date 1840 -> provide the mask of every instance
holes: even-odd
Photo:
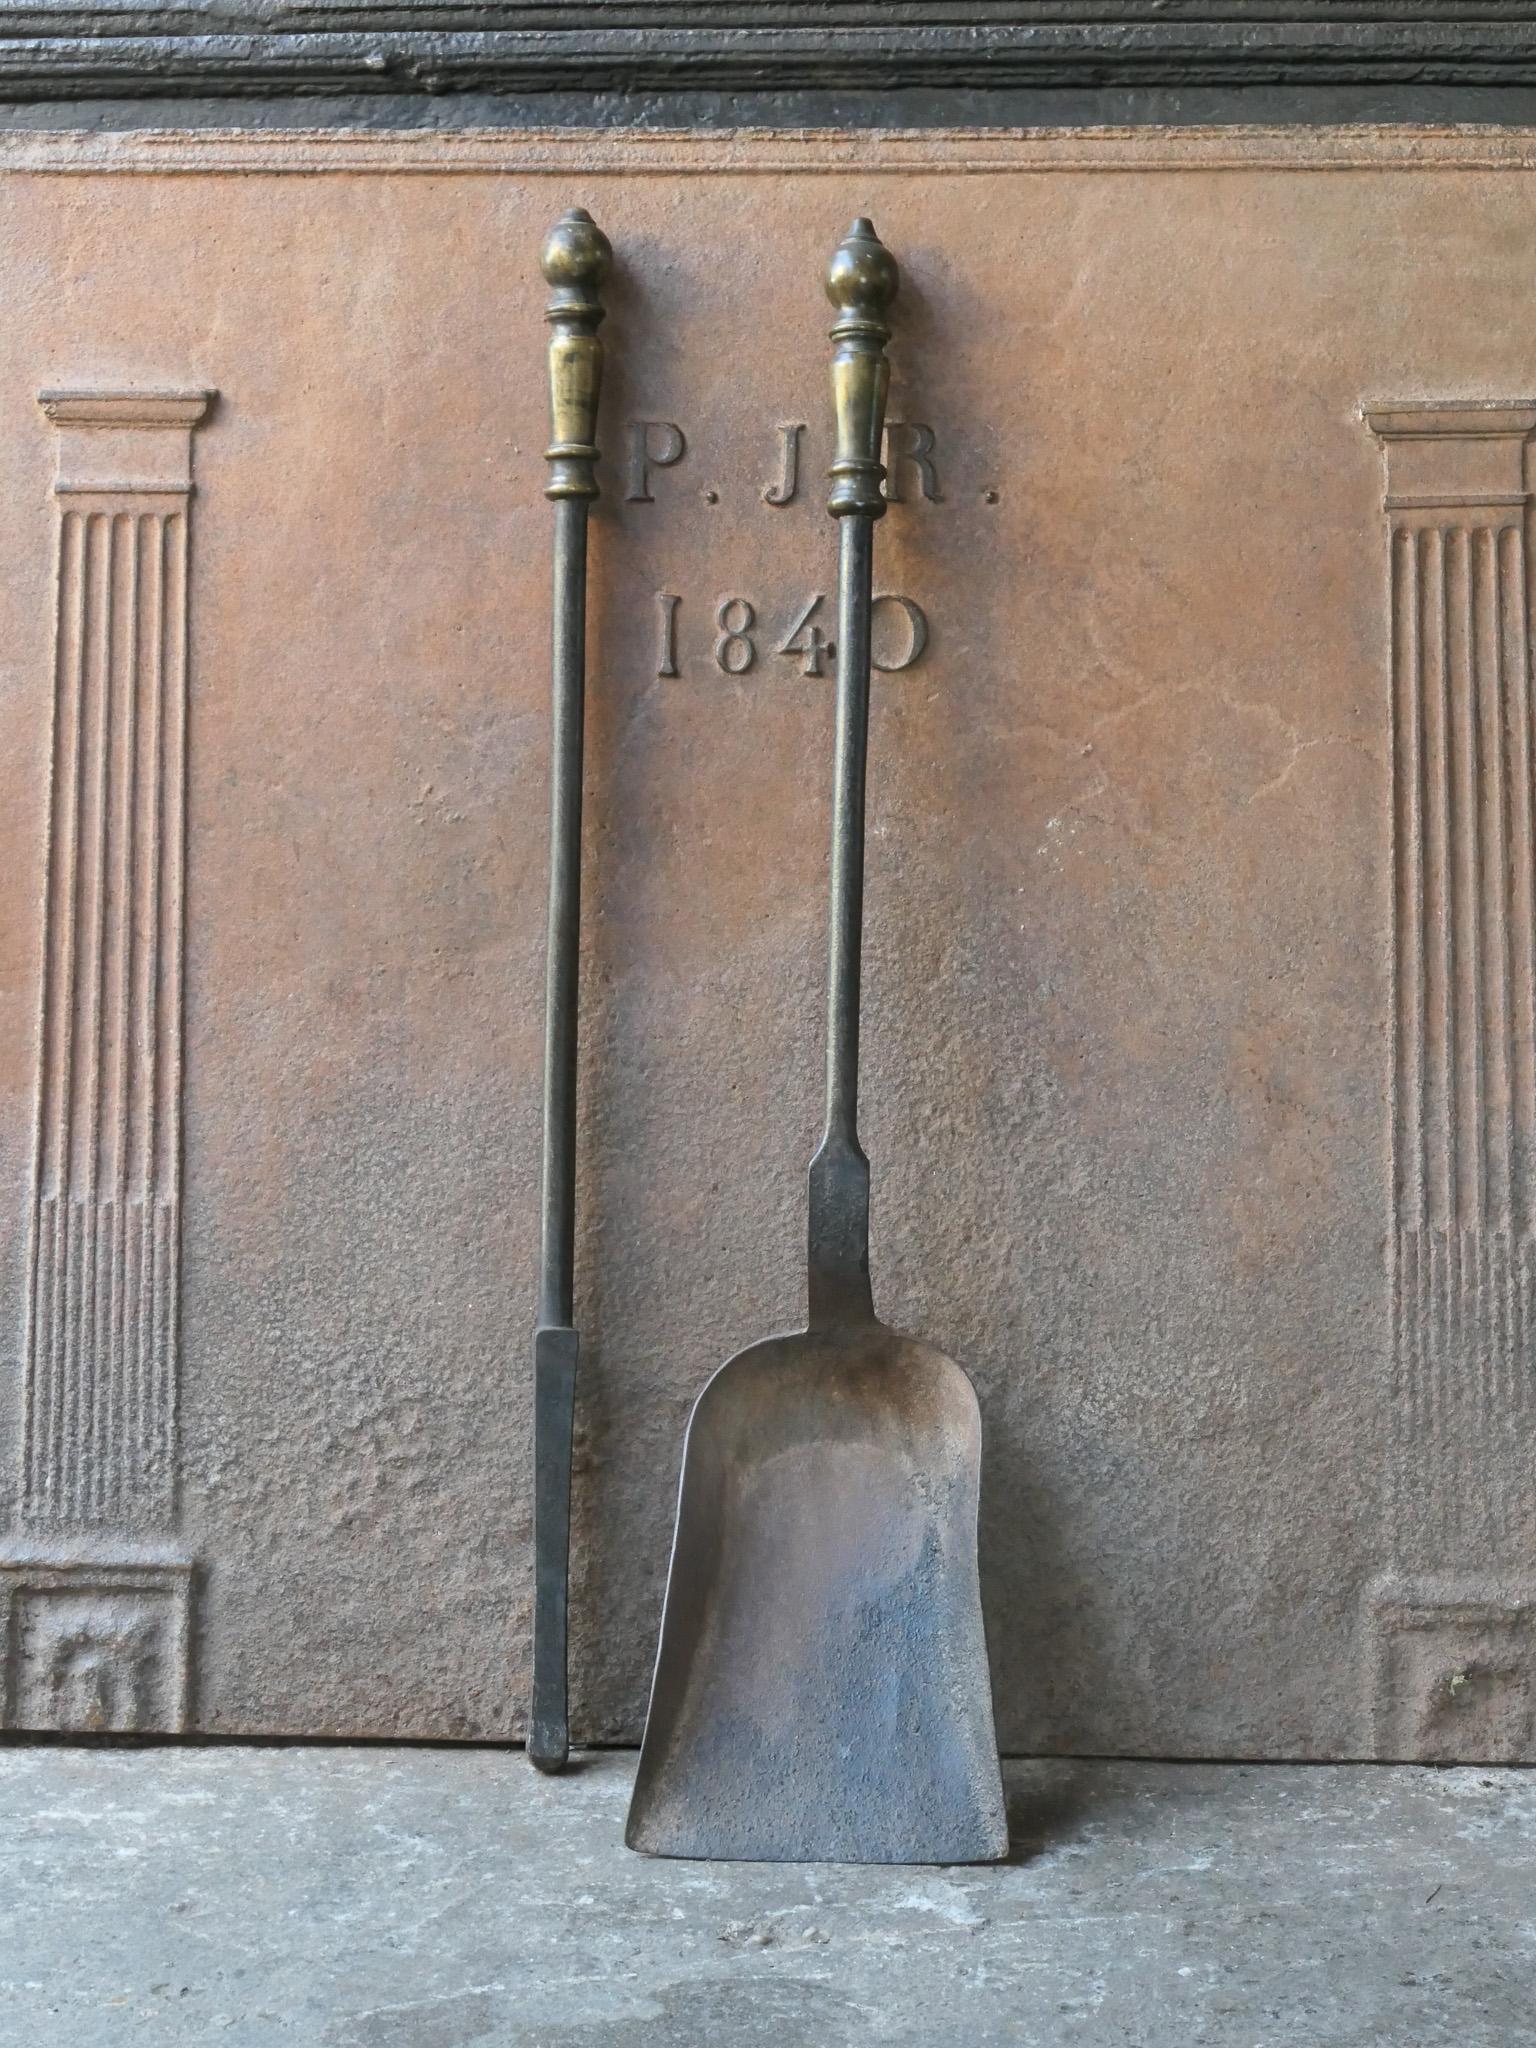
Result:
[[[818,593],[804,603],[786,620],[771,621],[746,596],[724,596],[714,607],[707,648],[700,634],[697,652],[708,656],[721,673],[738,678],[753,669],[763,651],[797,662],[800,675],[819,678],[827,674],[836,650],[824,627],[826,595]],[[874,598],[872,666],[881,673],[900,673],[920,660],[927,646],[929,629],[926,615],[915,600],[887,592]],[[688,636],[682,617],[684,606],[680,594],[657,591],[656,675],[667,678],[680,676],[680,650]]]

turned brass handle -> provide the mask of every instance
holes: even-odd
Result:
[[[825,288],[839,315],[830,333],[835,346],[832,369],[836,440],[828,509],[833,516],[862,513],[876,519],[884,514],[884,465],[879,461],[890,369],[883,350],[891,332],[886,316],[899,286],[897,261],[880,241],[869,219],[857,218],[832,258]]]
[[[599,292],[611,266],[611,244],[584,209],[573,208],[558,221],[545,241],[540,262],[545,279],[554,289],[545,315],[553,330],[549,346],[552,441],[545,454],[553,469],[545,493],[549,498],[596,498],[596,424],[604,353],[596,332],[605,315]]]

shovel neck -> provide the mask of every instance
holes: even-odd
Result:
[[[813,1330],[834,1325],[862,1324],[875,1321],[869,1270],[869,1164],[856,1138],[828,1131],[811,1162],[808,1177],[808,1327]]]
[[[839,520],[840,553],[834,794],[831,850],[825,1134],[809,1171],[808,1254],[810,1326],[873,1320],[869,1273],[869,1165],[857,1134],[869,676],[869,631],[873,519],[857,511]]]
[[[858,1150],[857,1127],[870,661],[870,601],[872,570],[873,521],[856,513],[839,521],[840,543],[834,791],[831,840],[826,1095],[826,1135]]]

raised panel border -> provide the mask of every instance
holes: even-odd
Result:
[[[868,0],[740,0],[730,7],[691,0],[397,0],[351,6],[343,0],[291,0],[279,10],[260,0],[138,5],[126,0],[24,0],[7,8],[0,30],[0,97],[65,100],[99,96],[251,95],[624,95],[817,93],[865,96],[866,118],[889,119],[869,102],[881,94],[1158,93],[1194,89],[1253,91],[1531,88],[1536,82],[1530,10],[1521,0],[1418,0],[1390,7],[1373,0],[1345,11],[1318,0],[1267,10],[1186,0],[979,0],[879,6]],[[701,115],[719,126],[740,122],[740,109],[729,105]],[[1168,119],[1168,107],[1151,104],[1143,118]],[[642,102],[628,117],[643,125],[651,118]],[[846,101],[834,118],[859,123]]]

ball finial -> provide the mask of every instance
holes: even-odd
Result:
[[[895,258],[879,238],[870,219],[861,216],[855,220],[833,256],[827,273],[826,289],[829,299],[843,313],[878,320],[887,312],[896,295],[899,282],[899,270]]]
[[[541,264],[544,279],[553,287],[580,291],[584,288],[594,293],[606,279],[611,264],[612,252],[608,240],[584,208],[572,208],[566,212],[550,231],[543,246]]]

